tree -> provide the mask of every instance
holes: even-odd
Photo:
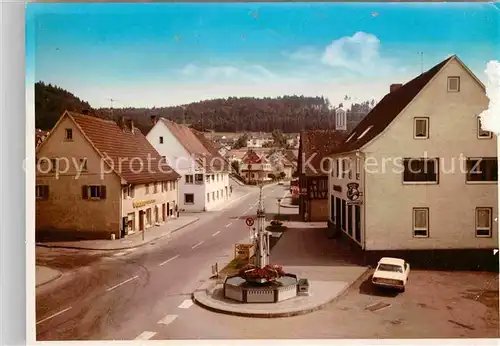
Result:
[[[238,162],[239,161],[232,161],[231,164],[231,168],[235,171],[236,171],[237,174],[240,174],[240,166]]]
[[[274,141],[274,145],[277,146],[282,147],[286,147],[287,140],[283,133],[278,129],[274,129],[272,132],[272,136]]]
[[[248,136],[246,133],[242,135],[237,139],[237,140],[233,146],[234,149],[239,149],[247,146]]]
[[[279,177],[280,179],[284,179],[286,177],[286,173],[284,172],[280,172]]]

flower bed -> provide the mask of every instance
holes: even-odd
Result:
[[[252,264],[249,264],[240,270],[238,275],[242,278],[248,282],[263,283],[272,282],[285,275],[285,273],[282,268],[282,266],[276,265],[267,265],[263,268],[260,268]]]
[[[266,230],[271,231],[284,231],[286,228],[287,227],[282,224],[284,223],[278,220],[272,220],[269,226],[266,227]]]

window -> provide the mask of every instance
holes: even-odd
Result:
[[[341,214],[341,227],[343,231],[346,231],[346,200],[342,199]]]
[[[55,159],[51,159],[51,172],[56,172],[58,168],[58,163],[59,163],[57,158],[53,158]]]
[[[487,158],[477,158],[473,159],[469,157],[466,162],[467,168],[467,182],[498,182],[498,159],[493,157]]]
[[[210,176],[208,175],[206,175],[206,183],[209,183],[210,181]]]
[[[413,208],[413,237],[429,237],[429,208]]]
[[[67,128],[66,130],[65,128],[65,140],[68,141],[72,141],[73,139],[72,133],[72,129],[71,128]]]
[[[219,189],[216,194],[217,195],[217,199],[219,199]]]
[[[477,135],[479,139],[491,139],[492,137],[492,133],[489,131],[487,131],[482,129],[481,120],[479,116],[477,118]]]
[[[414,159],[406,158],[404,160],[404,164],[403,183],[438,183],[439,175],[439,159]]]
[[[166,156],[161,156],[162,158],[162,162],[165,163],[167,162],[167,160]]]
[[[160,185],[161,183],[161,191],[162,193],[165,192],[165,182],[161,182]]]
[[[186,193],[188,194],[184,194],[184,203],[187,204],[194,204],[194,194],[190,193]]]
[[[198,184],[203,184],[203,174],[195,174],[195,183]]]
[[[154,182],[153,185],[153,192],[155,195],[158,191],[158,187],[156,182]]]
[[[212,200],[215,200],[215,192],[212,192]]]
[[[348,178],[351,179],[352,179],[352,158],[349,158],[347,162]]]
[[[47,200],[49,195],[49,186],[47,185],[36,185],[36,199],[43,200]]]
[[[414,138],[417,139],[428,139],[429,137],[429,118],[414,118]]]
[[[215,181],[215,175],[210,176],[212,177],[212,181]]]
[[[130,231],[134,231],[135,229],[135,212],[132,212],[127,214],[127,230]]]
[[[210,193],[207,193],[207,202],[210,202]]]
[[[160,136],[159,139],[159,143],[162,144],[163,144],[163,136]]]
[[[145,193],[146,195],[149,194],[149,184],[145,184]]]
[[[448,77],[448,92],[459,92],[460,90],[460,77],[456,76],[452,76],[454,77]]]
[[[185,183],[188,184],[193,184],[193,175],[186,175],[185,178]]]
[[[347,226],[349,236],[350,235],[352,235],[353,228],[352,225],[352,218],[353,214],[352,205],[349,205],[348,208]]]
[[[83,186],[82,187],[82,199],[88,200],[91,199],[105,199],[106,197],[106,186],[100,185],[85,185]]]
[[[361,242],[361,211],[360,206],[356,205],[354,206],[355,210],[355,237],[356,241]]]
[[[123,192],[123,198],[125,199],[129,198],[133,198],[134,196],[134,186],[132,185],[127,185],[129,186],[124,187]]]
[[[476,228],[476,237],[491,237],[492,221],[492,208],[480,207],[476,209],[476,222],[475,220]]]
[[[82,158],[84,159],[80,159],[80,165],[79,167],[81,171],[87,171],[87,158]]]

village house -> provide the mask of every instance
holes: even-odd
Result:
[[[328,179],[329,161],[328,156],[332,151],[336,147],[345,139],[345,132],[334,130],[313,130],[301,132],[301,139],[298,154],[298,160],[297,173],[299,180],[300,195],[299,198],[299,212],[300,218],[304,221],[328,221]]]
[[[49,133],[48,131],[44,131],[40,129],[36,129],[35,136],[35,147],[38,147],[48,135]]]
[[[483,85],[458,57],[452,56],[405,84],[392,84],[387,94],[351,133],[331,157],[334,162],[329,180],[329,210],[330,227],[352,241],[371,262],[383,256],[404,256],[409,261],[435,261],[444,264],[463,260],[474,266],[483,259],[494,260],[491,250],[498,247],[498,191],[497,138],[481,128],[479,114],[489,106]],[[456,250],[474,253],[473,257],[458,255]]]
[[[117,238],[167,222],[171,218],[177,218],[178,192],[177,181],[180,176],[161,160],[160,156],[131,121],[128,125],[123,118],[118,124],[113,121],[66,111],[58,121],[48,136],[37,149],[36,196],[36,224],[37,236],[51,236],[81,239]]]
[[[288,180],[292,178],[293,171],[294,167],[292,163],[288,160],[285,154],[282,150],[276,150],[267,156],[268,161],[270,162],[273,170],[272,174],[276,177],[281,177],[286,180]]]
[[[271,164],[264,154],[259,155],[253,149],[249,149],[242,159],[242,162],[240,166],[240,172],[242,176],[247,184],[258,184],[258,183],[272,180],[273,179],[269,176],[273,173],[273,169]]]
[[[222,206],[230,200],[232,193],[229,177],[230,168],[228,163],[217,151],[210,140],[202,133],[188,127],[163,118],[159,118],[152,116],[153,125],[146,137],[155,148],[182,177],[180,184],[180,207],[184,210],[192,212],[208,211]]]

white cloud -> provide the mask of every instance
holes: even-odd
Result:
[[[346,36],[336,40],[326,47],[321,58],[321,62],[332,67],[342,67],[358,71],[372,67],[380,63],[380,56],[379,52],[380,46],[380,40],[374,35],[362,32],[358,32],[351,36]]]
[[[490,61],[487,65],[485,72],[488,77],[488,82],[486,86],[486,93],[490,101],[488,109],[482,112],[480,115],[481,122],[484,129],[495,133],[496,134],[500,134],[500,61]]]
[[[282,54],[293,60],[305,61],[309,61],[316,60],[321,57],[321,51],[318,51],[316,48],[312,47],[304,47],[292,52],[285,52]]]
[[[209,66],[199,66],[192,64],[188,64],[180,71],[182,76],[189,78],[193,77],[197,80],[206,81],[219,81],[223,80],[236,81],[257,82],[274,77],[274,74],[262,66],[258,65],[240,66],[227,65]]]

